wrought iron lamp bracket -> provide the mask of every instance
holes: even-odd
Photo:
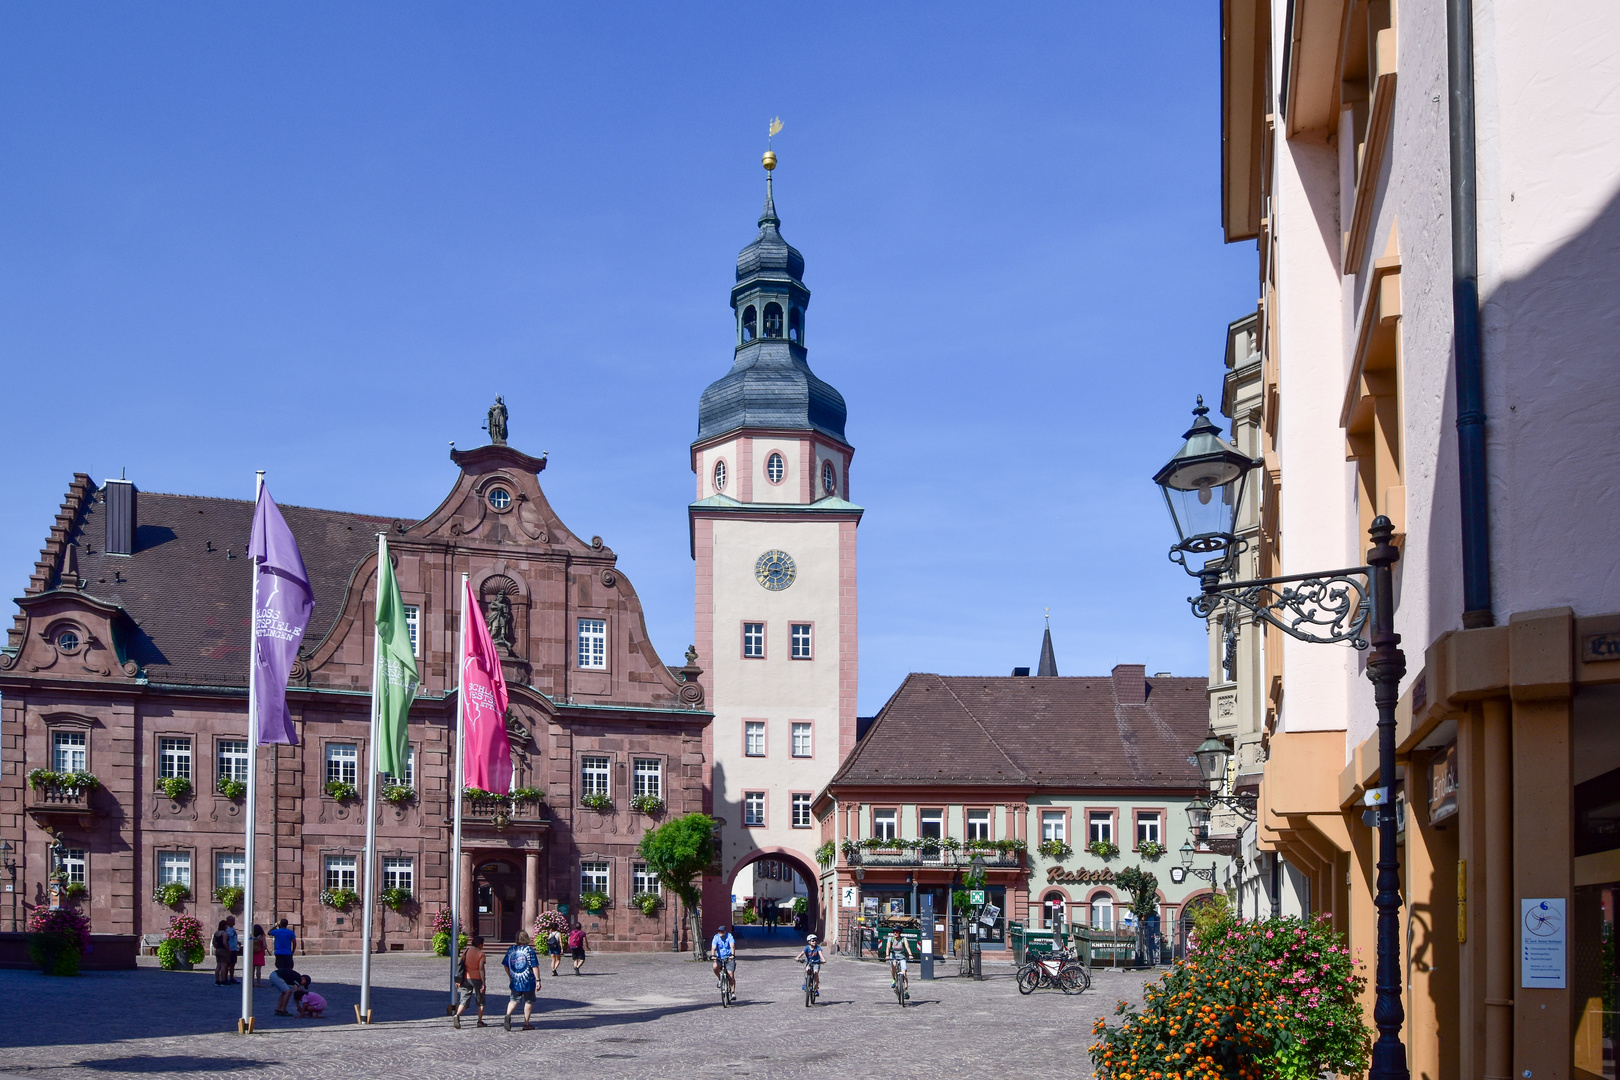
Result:
[[[1229,582],[1219,581],[1226,571],[1224,567],[1211,569],[1203,575],[1203,592],[1188,599],[1194,613],[1205,621],[1219,613],[1235,615],[1241,610],[1257,625],[1263,622],[1306,643],[1347,644],[1360,651],[1370,648],[1365,632],[1371,614],[1370,569],[1366,567]]]
[[[1257,805],[1258,799],[1255,794],[1233,796],[1215,795],[1209,796],[1209,801],[1213,804],[1218,804],[1224,806],[1248,822],[1255,822],[1257,818]]]
[[[1216,883],[1216,870],[1214,866],[1205,869],[1201,869],[1193,867],[1184,868],[1187,875],[1196,877],[1206,881],[1213,888]]]

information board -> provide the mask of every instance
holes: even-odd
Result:
[[[1552,988],[1561,989],[1566,987],[1566,902],[1564,898],[1521,898],[1521,986],[1525,988]]]

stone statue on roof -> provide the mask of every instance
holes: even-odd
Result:
[[[497,396],[496,402],[488,409],[486,429],[489,434],[492,444],[505,446],[507,442],[508,421],[508,411],[501,396]]]

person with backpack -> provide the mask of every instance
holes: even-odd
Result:
[[[560,931],[553,929],[548,934],[546,940],[547,949],[550,957],[550,964],[551,972],[554,977],[558,975],[564,947],[564,937]]]
[[[538,985],[538,958],[527,932],[519,930],[514,943],[503,956],[502,965],[509,972],[510,996],[503,1022],[504,1030],[511,1031],[513,1011],[520,1002],[524,1005],[522,1030],[532,1030],[531,1016]]]
[[[568,937],[568,945],[570,949],[573,968],[573,972],[576,976],[581,974],[581,969],[585,960],[588,947],[588,940],[585,930],[579,922],[575,921]]]
[[[480,935],[474,935],[469,946],[463,950],[461,957],[461,969],[458,975],[458,982],[461,989],[459,1001],[453,1017],[453,1027],[461,1029],[461,1017],[470,1002],[476,999],[477,1009],[477,1027],[485,1027],[485,975],[486,955],[483,949],[485,939]]]

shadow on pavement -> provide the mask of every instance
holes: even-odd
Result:
[[[134,1055],[124,1057],[96,1059],[75,1063],[77,1067],[98,1071],[144,1074],[203,1073],[217,1074],[228,1071],[258,1069],[281,1064],[279,1061],[265,1061],[236,1057],[203,1057],[188,1055],[155,1056]]]

